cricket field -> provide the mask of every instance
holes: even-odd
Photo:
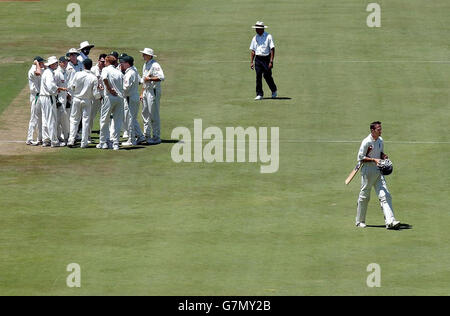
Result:
[[[289,0],[281,1],[231,0],[97,1],[75,0],[80,8],[80,27],[69,27],[67,6],[73,1],[46,0],[38,1],[0,1],[0,295],[242,295],[275,296],[330,295],[450,295],[450,140],[448,124],[450,120],[450,52],[448,43],[450,2],[446,0]],[[162,144],[117,151],[73,148],[51,149],[24,145],[30,112],[27,75],[34,56],[59,56],[86,40],[95,45],[91,55],[95,62],[100,53],[123,52],[134,57],[139,72],[144,64],[139,51],[146,47],[153,48],[165,74],[161,100]],[[262,161],[228,162],[175,162],[171,154],[178,138],[171,135],[177,127],[185,127],[193,133],[195,119],[202,119],[203,130],[211,126],[225,133],[227,127],[279,128],[279,165],[276,172],[261,173]],[[396,217],[409,229],[386,230],[378,200],[373,190],[365,230],[354,227],[360,180],[359,174],[347,187],[343,182],[356,163],[360,141],[369,134],[369,123],[378,120],[382,122],[386,152],[394,164],[394,173],[387,178]],[[251,26],[258,20],[267,24],[277,46],[273,74],[280,98],[255,101],[255,73],[250,68],[250,42],[255,33]],[[368,27],[368,6],[372,1],[380,5],[381,27]],[[70,287],[71,263],[78,264],[80,287]],[[265,97],[271,93],[264,82]]]

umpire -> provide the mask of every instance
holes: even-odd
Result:
[[[275,52],[275,47],[272,35],[264,31],[266,27],[263,22],[257,21],[253,27],[257,34],[253,38],[250,45],[251,55],[251,69],[255,69],[256,73],[256,96],[255,100],[259,100],[263,99],[262,79],[263,75],[272,93],[272,98],[276,98],[277,94],[277,87],[272,77],[272,71]]]

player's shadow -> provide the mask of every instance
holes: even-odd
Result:
[[[405,223],[401,223],[399,227],[396,229],[394,230],[403,230],[412,229],[413,227],[412,225]],[[382,228],[386,229],[386,225],[367,225],[367,227],[372,228]]]
[[[276,98],[268,97],[263,97],[263,100],[289,100],[293,99],[289,97],[274,97]]]

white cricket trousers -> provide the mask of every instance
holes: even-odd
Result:
[[[66,142],[68,140],[70,131],[70,113],[71,109],[65,107],[65,104],[64,104],[57,108],[57,133],[58,137],[62,137]]]
[[[391,224],[395,219],[393,211],[391,195],[388,190],[385,178],[374,164],[364,164],[361,170],[361,192],[360,190],[357,206],[357,212],[356,223],[365,222],[368,205],[372,187],[374,188],[379,200],[384,216],[386,224]]]
[[[42,141],[42,110],[38,95],[34,94],[30,94],[31,113],[27,137],[27,141],[33,141],[33,136],[36,129],[37,135],[37,141]]]
[[[49,142],[54,145],[59,143],[57,132],[57,115],[56,100],[55,96],[45,96],[39,95],[39,101],[41,105],[42,109],[42,114],[43,126],[42,131],[43,137],[43,141],[49,143]]]
[[[137,138],[139,138],[143,136],[138,120],[138,116],[139,106],[140,101],[139,96],[135,97],[135,98],[131,97],[127,97],[124,99],[125,115],[125,119],[126,125],[125,127],[128,133],[129,140],[133,141]]]
[[[93,102],[91,109],[89,124],[89,136],[92,132],[92,130],[95,118],[96,118],[97,114],[101,110],[102,102],[100,99],[95,99]]]
[[[113,113],[114,131],[111,139],[115,145],[119,145],[120,137],[120,133],[122,125],[124,118],[124,101],[122,97],[109,95],[104,97],[104,101],[102,105],[101,111],[100,126],[100,144],[107,143],[109,136],[109,129],[111,121],[110,114]]]
[[[91,112],[92,104],[92,100],[88,99],[81,99],[74,97],[73,99],[70,120],[70,130],[69,143],[75,143],[79,125],[79,124],[82,119],[82,135],[81,146],[84,147],[88,146],[89,128],[89,124]]]
[[[154,139],[160,139],[160,106],[161,88],[157,88],[153,89],[148,87],[143,93],[143,103],[142,116],[144,124],[144,133],[147,138],[151,138],[153,136]]]

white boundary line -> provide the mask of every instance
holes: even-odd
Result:
[[[409,64],[407,63],[416,64],[426,63],[437,64],[450,64],[450,61],[440,60],[422,60],[424,61],[418,60],[384,60],[386,61],[380,60],[308,60],[303,61],[299,60],[294,61],[280,61],[277,63],[301,64],[310,64],[333,63],[390,63]],[[178,63],[191,63],[202,64],[223,63],[249,63],[249,61],[244,61],[230,60],[226,61],[222,60],[204,60],[200,61],[181,61]]]

